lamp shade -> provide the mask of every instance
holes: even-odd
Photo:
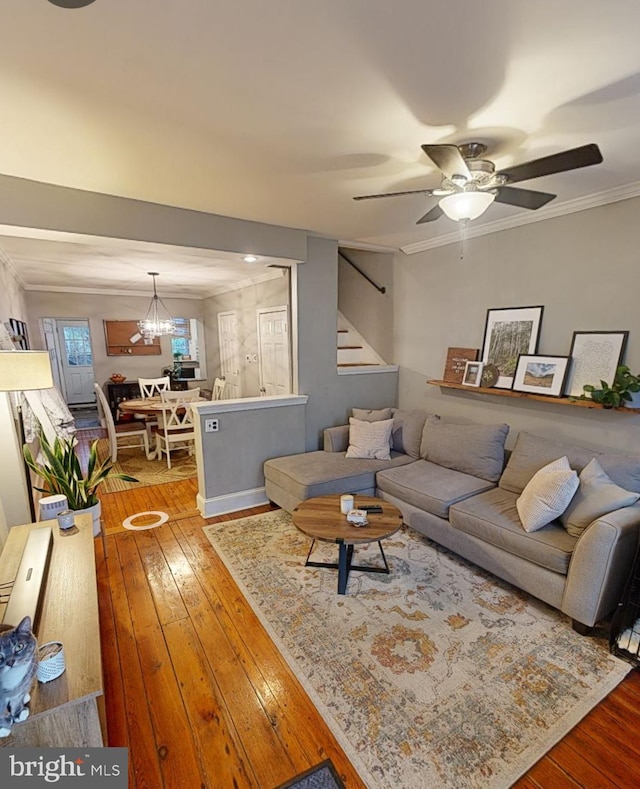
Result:
[[[458,192],[444,197],[439,201],[439,205],[447,216],[455,221],[470,220],[477,218],[488,208],[495,199],[495,195],[489,191],[470,191],[468,192]]]
[[[7,351],[0,351],[0,391],[23,391],[52,388],[54,386],[53,382],[50,358],[48,351],[26,351],[11,350]]]

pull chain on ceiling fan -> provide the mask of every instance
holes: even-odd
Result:
[[[494,201],[530,210],[537,210],[555,198],[555,194],[528,189],[514,188],[510,184],[602,163],[603,158],[598,146],[593,143],[512,166],[496,171],[493,161],[481,158],[486,151],[486,146],[478,141],[459,145],[450,144],[421,146],[424,152],[442,173],[441,187],[434,189],[424,189],[356,196],[354,200],[374,199],[413,194],[421,194],[440,198],[439,202],[418,220],[417,224],[435,221],[444,214],[453,220],[465,222],[479,217]]]

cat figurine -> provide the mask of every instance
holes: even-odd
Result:
[[[32,625],[30,616],[25,616],[18,625],[14,627],[0,623],[0,737],[8,736],[14,723],[24,721],[29,715],[29,709],[25,705],[30,701],[30,691],[38,667],[37,641],[31,629]]]

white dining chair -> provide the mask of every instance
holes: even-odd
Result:
[[[193,454],[195,443],[193,412],[191,408],[191,403],[200,399],[200,388],[183,391],[161,391],[162,407],[162,418],[154,432],[156,436],[156,454],[158,459],[162,458],[162,453],[166,453],[168,469],[171,469],[171,448],[179,446],[188,448],[189,454]]]
[[[226,385],[226,380],[223,378],[215,378],[213,386],[212,394],[211,399],[215,401],[223,399],[225,389]]]
[[[154,378],[138,378],[138,383],[142,399],[147,399],[152,397],[156,397],[164,391],[170,391],[170,380],[169,376]],[[151,441],[152,437],[153,429],[157,427],[159,423],[158,417],[152,416],[146,416],[135,413],[134,418],[140,420],[144,420],[146,427],[149,440]]]
[[[116,426],[106,397],[99,383],[94,383],[94,387],[97,397],[98,405],[106,426],[111,460],[115,463],[117,459],[118,449],[141,447],[147,459],[151,459],[149,445],[149,440],[146,426],[140,426],[133,423],[124,423]],[[131,439],[137,439],[137,442],[131,443]]]

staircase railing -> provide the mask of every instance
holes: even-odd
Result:
[[[350,265],[363,277],[377,290],[382,294],[386,294],[386,288],[379,285],[375,282],[355,263],[340,250],[339,250],[337,254]]]

